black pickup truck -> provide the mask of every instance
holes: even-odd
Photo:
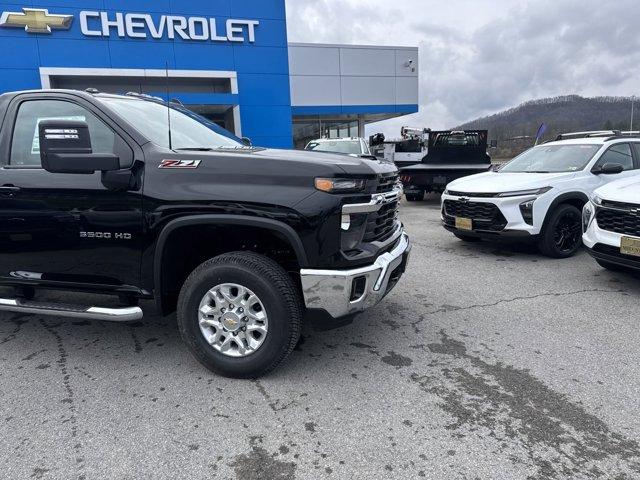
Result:
[[[324,328],[337,326],[380,301],[391,290],[404,272],[411,246],[396,213],[401,192],[394,165],[346,156],[258,148],[244,145],[243,141],[184,107],[137,94],[115,95],[76,91],[54,90],[10,93],[0,96],[0,310],[103,321],[130,322],[143,318],[142,306],[153,305],[162,316],[176,312],[180,333],[195,357],[206,367],[222,375],[245,378],[263,375],[281,363],[297,344],[304,319]],[[69,300],[78,296],[92,300],[83,304]]]
[[[400,175],[408,201],[419,201],[423,199],[425,194],[431,192],[442,193],[445,189],[446,185],[456,179],[470,175],[487,171],[491,168],[491,158],[487,152],[488,143],[487,138],[488,134],[487,130],[467,130],[465,131],[433,131],[429,132],[427,153],[420,163],[401,168]]]

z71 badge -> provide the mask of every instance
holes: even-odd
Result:
[[[163,160],[160,164],[158,168],[167,169],[196,169],[200,164],[202,160]]]

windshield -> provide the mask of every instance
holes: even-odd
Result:
[[[550,173],[573,172],[583,170],[587,165],[602,145],[584,144],[574,144],[566,145],[558,145],[538,146],[526,151],[501,168],[500,172]]]
[[[362,154],[359,140],[355,140],[353,141],[334,141],[310,142],[305,149],[316,151],[358,155]]]
[[[184,108],[171,104],[171,141],[173,150],[189,149],[243,148],[242,141],[214,123]],[[105,97],[99,99],[114,110],[127,121],[137,128],[140,132],[152,142],[161,147],[169,148],[168,119],[167,104],[133,98],[117,98]]]

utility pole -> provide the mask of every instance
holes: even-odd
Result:
[[[635,95],[631,97],[632,104],[631,105],[631,116],[630,127],[630,131],[633,131],[634,113]]]

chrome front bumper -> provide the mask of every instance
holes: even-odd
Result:
[[[397,245],[393,250],[378,257],[372,265],[351,270],[323,270],[301,269],[301,278],[304,298],[306,307],[311,310],[324,310],[332,317],[336,319],[361,312],[379,303],[395,284],[390,285],[390,280],[404,272],[397,272],[397,268],[406,266],[411,248],[409,237],[403,232]],[[363,277],[366,281],[363,294],[353,300],[351,299],[354,280]]]

